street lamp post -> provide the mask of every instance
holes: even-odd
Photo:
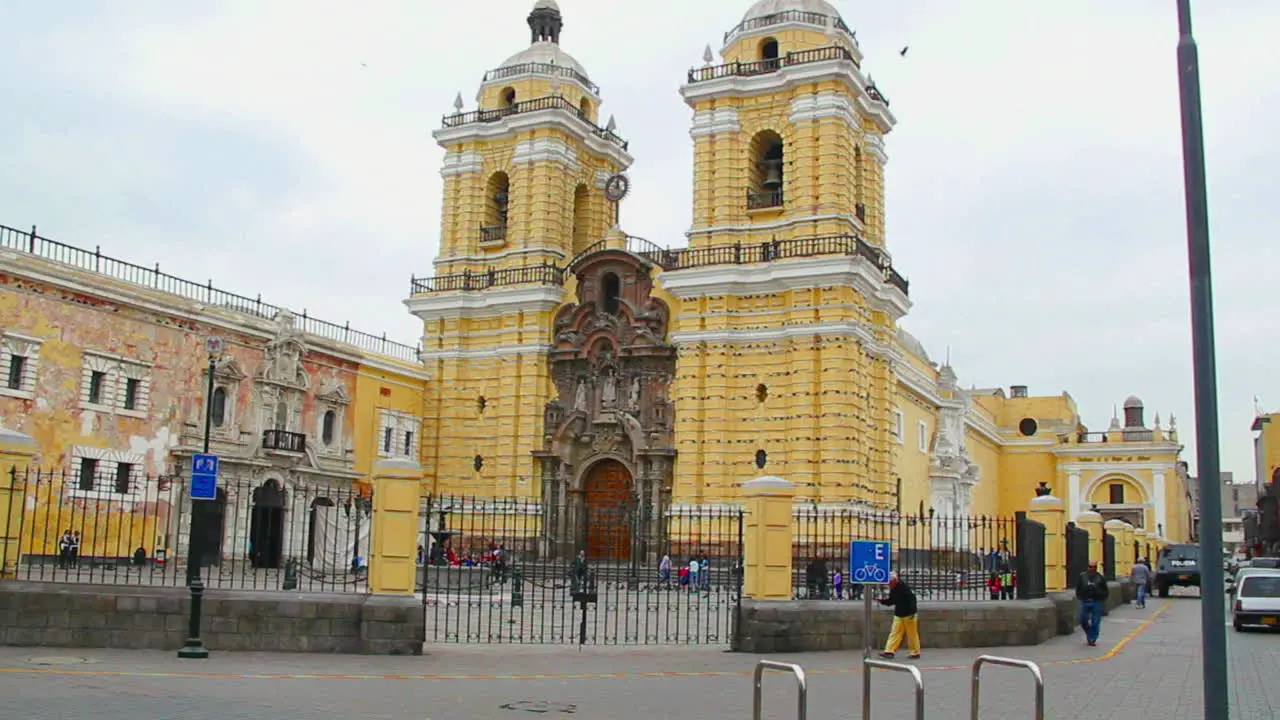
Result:
[[[1179,32],[1177,58],[1180,95],[1190,288],[1196,423],[1197,468],[1201,505],[1200,566],[1202,593],[1206,594],[1201,605],[1202,627],[1204,716],[1206,720],[1227,720],[1229,713],[1227,689],[1226,613],[1223,595],[1224,575],[1222,563],[1222,524],[1218,418],[1210,256],[1202,113],[1197,48],[1192,32],[1190,0],[1177,0]]]
[[[203,532],[198,532],[196,521],[197,502],[208,502],[192,498],[188,532],[188,551],[186,579],[190,594],[190,609],[188,635],[185,645],[178,652],[178,657],[186,659],[207,659],[210,653],[203,643],[201,633],[202,597],[205,589],[200,576],[200,564],[203,553]],[[213,335],[207,339],[205,345],[209,359],[207,373],[203,443],[203,453],[209,454],[213,410],[214,378],[217,360],[226,346],[222,338]],[[192,494],[188,485],[188,495]]]

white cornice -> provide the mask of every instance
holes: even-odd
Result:
[[[404,303],[411,313],[425,321],[448,318],[474,318],[499,316],[507,313],[523,311],[552,311],[562,304],[565,290],[560,286],[517,286],[506,288],[497,288],[479,292],[458,292],[422,294],[405,299]],[[429,357],[431,353],[423,352],[423,358]]]
[[[525,255],[553,255],[561,259],[567,259],[566,253],[554,247],[540,247],[536,248],[520,248],[508,250],[502,252],[477,255],[462,255],[442,256],[433,261],[434,266],[439,266],[461,262],[473,262],[494,263],[500,259]]]
[[[682,299],[711,296],[772,293],[824,287],[854,286],[875,309],[888,313],[896,322],[910,310],[910,303],[901,292],[884,282],[882,272],[863,256],[827,256],[780,261],[756,265],[722,265],[665,271],[661,277],[662,287]]]
[[[446,178],[473,173],[480,173],[483,169],[483,154],[474,150],[468,150],[460,151],[450,150],[446,155],[440,173],[442,177]]]
[[[1056,455],[1069,457],[1084,456],[1102,456],[1106,455],[1171,453],[1176,456],[1181,451],[1182,447],[1178,442],[1117,442],[1111,443],[1070,444],[1062,446],[1055,450]]]
[[[858,105],[870,119],[874,121],[882,133],[889,133],[896,124],[896,119],[885,104],[870,97],[866,91],[866,80],[852,61],[844,58],[793,65],[786,65],[771,73],[746,76],[728,75],[714,79],[684,84],[679,91],[687,104],[696,108],[697,102],[708,99],[728,97],[747,97],[778,92],[825,79],[835,78],[844,81],[856,95]]]
[[[525,343],[521,344],[504,345],[491,348],[475,349],[459,348],[424,351],[422,355],[424,361],[459,359],[474,360],[517,355],[544,355],[550,353],[551,345],[542,343]]]
[[[181,318],[231,332],[237,332],[267,342],[277,337],[277,329],[273,320],[219,306],[203,304],[178,295],[166,295],[171,304],[161,303],[148,294],[161,292],[140,287],[136,289],[127,283],[103,275],[101,283],[92,284],[60,274],[60,271],[88,274],[93,280],[99,276],[21,253],[0,252],[5,268],[16,275],[160,315]],[[335,358],[425,380],[431,379],[425,369],[311,333],[304,333],[308,347]],[[49,267],[51,272],[31,267],[36,263]]]
[[[526,163],[557,163],[576,173],[581,167],[578,157],[577,150],[560,138],[552,136],[522,140],[517,144],[511,159],[511,164]]]
[[[1176,466],[1176,461],[1160,462],[1111,462],[1104,461],[1095,463],[1064,463],[1060,465],[1060,470],[1069,473],[1097,472],[1101,474],[1113,472],[1134,472],[1147,471],[1152,472],[1173,471]],[[1096,480],[1099,476],[1094,476],[1090,481]]]
[[[825,214],[782,218],[776,221],[737,225],[725,225],[698,227],[694,226],[685,232],[686,237],[701,235],[762,232],[773,230],[779,230],[795,226],[831,221],[843,221],[849,223],[856,234],[861,234],[864,228],[863,222],[853,215],[835,214]]]
[[[882,166],[887,165],[888,157],[884,147],[884,143],[883,136],[872,133],[866,133],[864,137],[866,147],[869,155]]]
[[[476,97],[476,102],[482,102],[486,88],[505,87],[521,80],[536,79],[547,80],[554,83],[558,80],[562,87],[569,86],[580,91],[595,103],[598,108],[603,102],[602,96],[596,91],[571,76],[558,75],[530,70],[522,73],[507,75],[503,77],[481,82]],[[535,66],[543,63],[521,63],[527,66]]]
[[[695,111],[690,132],[690,136],[695,139],[720,133],[741,131],[741,127],[737,110],[731,107],[724,107],[708,110]]]
[[[441,146],[448,147],[462,142],[488,140],[514,136],[522,132],[554,127],[580,140],[591,152],[607,158],[622,169],[629,168],[634,159],[625,149],[610,141],[599,137],[583,126],[587,123],[561,108],[547,109],[510,115],[494,122],[475,122],[434,130],[433,136]]]
[[[851,127],[861,131],[861,124],[854,103],[848,96],[830,91],[798,97],[792,101],[789,119],[793,125],[808,121],[813,121],[831,117],[842,119]]]

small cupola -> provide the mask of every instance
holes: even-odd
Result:
[[[531,42],[549,42],[558,44],[563,24],[563,20],[558,6],[555,0],[537,0],[532,11],[528,17],[528,23],[532,33]]]
[[[1144,414],[1144,405],[1141,399],[1136,396],[1130,396],[1123,402],[1124,424],[1125,429],[1141,429],[1145,427]]]

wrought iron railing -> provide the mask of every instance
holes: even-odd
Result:
[[[499,242],[505,240],[507,231],[507,225],[496,225],[494,226],[483,226],[480,228],[481,242],[486,244]]]
[[[774,73],[782,68],[819,62],[846,60],[857,65],[853,54],[847,49],[838,45],[807,50],[789,52],[779,58],[745,62],[737,61],[720,65],[691,69],[688,74],[689,84],[709,81],[727,77],[746,77]]]
[[[745,20],[737,26],[724,34],[723,41],[726,45],[731,38],[739,34],[766,27],[793,22],[834,27],[847,33],[852,36],[852,32],[841,18],[830,16],[817,12],[797,10],[789,10]]]
[[[1086,432],[1077,434],[1077,442],[1081,444],[1085,444],[1104,443],[1108,442],[1108,433],[1102,432]]]
[[[521,285],[563,285],[565,270],[555,265],[546,264],[500,269],[493,269],[483,272],[465,272],[426,278],[411,278],[411,295],[417,295],[453,291],[476,291],[497,287]]]
[[[174,295],[215,307],[269,319],[273,318],[282,311],[281,307],[263,301],[260,295],[254,298],[247,297],[216,288],[211,280],[205,283],[195,282],[162,272],[158,263],[153,267],[145,267],[104,255],[98,246],[91,251],[38,236],[35,226],[28,232],[0,225],[0,248],[21,252],[127,283]],[[340,325],[308,316],[305,308],[295,320],[300,331],[350,345],[365,351],[411,362],[418,362],[419,351],[417,347],[389,340],[385,334],[378,336],[352,329],[348,323]]]
[[[529,74],[553,75],[573,79],[590,89],[594,94],[599,95],[600,88],[581,73],[570,67],[546,63],[529,62],[490,70],[484,74],[484,81],[486,82]]]
[[[263,448],[267,450],[273,450],[300,453],[305,452],[307,436],[305,434],[276,429],[268,429],[263,431]]]
[[[782,190],[758,190],[748,189],[746,193],[747,210],[755,210],[773,208],[781,208],[784,204]]]
[[[444,116],[442,123],[444,127],[458,127],[471,124],[497,122],[512,116],[535,112],[560,110],[568,113],[585,124],[593,134],[626,150],[628,146],[628,142],[609,129],[597,126],[579,106],[562,97],[556,96],[547,96],[514,103],[508,107],[459,113]]]
[[[676,270],[707,266],[762,263],[782,259],[838,255],[863,257],[884,273],[884,281],[909,295],[909,281],[891,267],[888,255],[859,237],[848,235],[838,235],[745,244],[740,243],[699,248],[665,249],[641,238],[628,237],[626,250],[668,270]],[[566,271],[587,256],[608,248],[607,241],[602,240],[583,250],[564,268],[554,265],[527,266],[475,273],[467,272],[430,278],[411,278],[411,293],[415,295],[439,292],[484,290],[492,287],[529,284],[562,285]]]

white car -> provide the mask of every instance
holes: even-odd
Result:
[[[1280,571],[1262,572],[1255,571],[1240,578],[1236,591],[1232,612],[1232,619],[1235,630],[1240,631],[1246,626],[1258,625],[1280,629]]]

